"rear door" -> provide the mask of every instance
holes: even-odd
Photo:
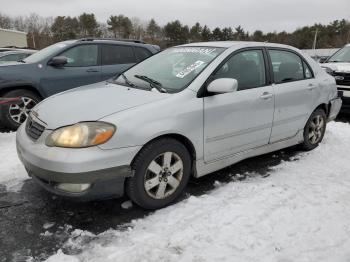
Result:
[[[99,48],[97,44],[83,44],[70,48],[58,55],[67,57],[67,64],[62,67],[56,67],[48,65],[44,74],[41,80],[41,86],[45,87],[48,96],[60,92],[80,86],[95,83],[101,81],[101,67],[99,61]]]
[[[296,135],[298,131],[303,129],[308,117],[312,111],[317,100],[318,92],[318,86],[311,68],[301,56],[291,50],[273,48],[268,50],[269,55],[273,71],[275,102],[275,107],[274,118],[271,136],[270,143],[285,139],[290,138]]]
[[[110,78],[125,71],[125,70],[129,68],[137,62],[137,58],[136,57],[132,46],[125,45],[103,44],[101,46],[101,55],[102,75],[102,79],[105,80]]]
[[[271,132],[273,118],[274,104],[274,98],[273,89],[270,83],[268,72],[268,65],[266,62],[266,55],[262,49],[241,51],[235,54],[220,66],[217,71],[213,74],[212,79],[227,78],[232,78],[238,80],[238,90],[232,93],[216,94],[204,97],[204,157],[206,162],[210,162],[227,157],[233,154],[250,149],[268,144]]]

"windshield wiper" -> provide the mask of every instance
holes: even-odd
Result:
[[[159,92],[163,93],[167,93],[167,90],[164,88],[163,87],[161,83],[155,80],[144,75],[134,75],[134,77],[135,77],[149,83],[151,87],[152,88],[156,88]]]
[[[123,78],[125,82],[128,86],[136,88],[135,87],[137,86],[134,84],[130,81],[129,80],[125,75],[123,72],[121,75]]]
[[[22,60],[18,60],[17,62],[26,63],[23,59]]]

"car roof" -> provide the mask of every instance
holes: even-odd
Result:
[[[81,38],[83,39],[69,40],[61,42],[70,45],[70,44],[83,43],[104,43],[121,45],[136,46],[148,47],[148,48],[153,50],[157,52],[158,51],[160,50],[159,46],[146,43],[140,40],[128,39],[124,39],[106,38]]]
[[[210,42],[205,42],[193,43],[181,45],[182,46],[186,46],[188,47],[193,46],[202,47],[200,46],[207,47],[212,47],[229,48],[234,47],[238,48],[251,47],[259,46],[274,47],[287,48],[291,49],[295,49],[294,47],[286,45],[273,43],[265,42],[242,41],[241,41],[208,41]]]

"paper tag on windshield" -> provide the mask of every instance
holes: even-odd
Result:
[[[176,77],[180,78],[184,78],[185,76],[189,74],[197,68],[201,66],[201,65],[205,63],[206,62],[202,61],[199,60],[197,61],[191,65],[190,65],[176,75]]]
[[[182,48],[175,48],[171,51],[175,53],[192,53],[207,54],[207,55],[215,51],[217,49],[215,48],[201,48],[187,47],[189,48],[184,47]]]

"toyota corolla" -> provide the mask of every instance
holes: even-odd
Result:
[[[109,81],[85,86],[58,94],[43,101],[32,110],[29,117],[17,132],[17,144],[18,154],[32,179],[46,189],[56,194],[74,198],[85,199],[108,198],[121,196],[125,193],[137,204],[148,209],[160,208],[168,205],[181,195],[190,177],[200,177],[233,164],[243,159],[299,144],[306,150],[314,149],[322,141],[326,128],[326,123],[337,116],[342,103],[338,97],[335,80],[310,58],[302,54],[299,50],[289,46],[267,43],[241,42],[207,42],[180,46],[168,49],[147,59]]]

